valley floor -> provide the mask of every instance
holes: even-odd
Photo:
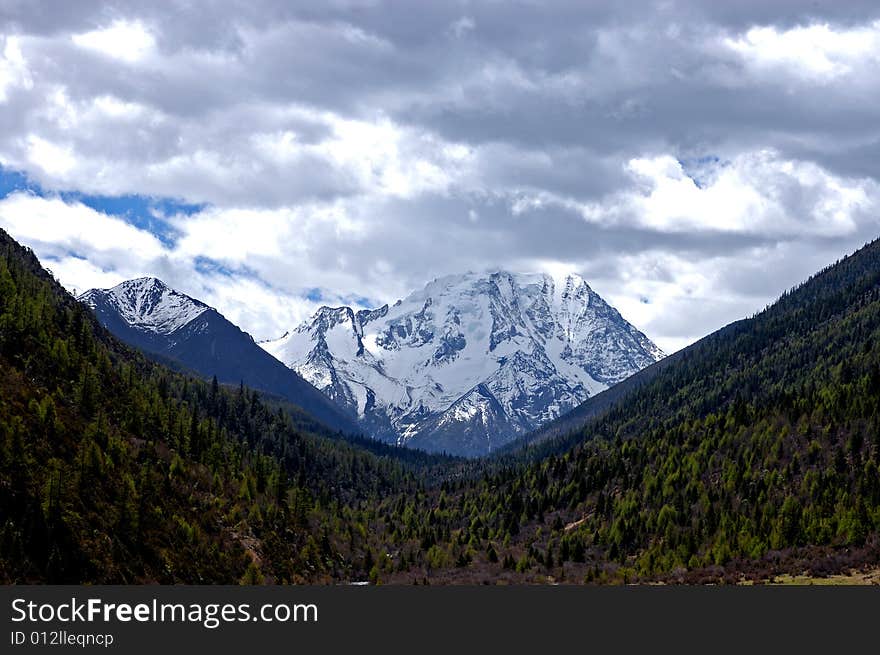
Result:
[[[880,567],[861,571],[852,570],[847,573],[818,577],[806,573],[799,575],[792,575],[788,574],[777,576],[768,581],[769,584],[780,585],[820,585],[829,586],[854,585],[858,586],[869,585],[880,585]]]

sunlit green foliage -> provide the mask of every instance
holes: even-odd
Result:
[[[880,559],[880,243],[873,244],[818,275],[757,316],[732,325],[694,346],[650,381],[575,432],[503,458],[463,464],[310,434],[295,409],[267,401],[245,388],[228,389],[167,370],[122,346],[40,268],[36,259],[0,231],[0,581],[101,582],[213,582],[242,583],[352,580],[395,582],[564,580],[569,582],[610,583],[701,574],[704,580],[763,570],[837,569]]]

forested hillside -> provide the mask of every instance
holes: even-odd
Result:
[[[244,576],[248,580],[320,580],[357,574],[349,566],[357,521],[347,521],[342,539],[339,519],[360,504],[414,484],[411,475],[390,456],[378,457],[342,442],[312,436],[303,431],[315,423],[288,407],[276,407],[245,388],[231,390],[182,375],[149,361],[113,338],[86,310],[54,282],[31,253],[0,232],[0,582],[236,582]]]
[[[123,283],[109,290],[93,289],[77,299],[91,308],[99,322],[113,334],[161,363],[167,362],[209,379],[215,376],[222,383],[237,385],[242,382],[251,388],[283,398],[331,428],[349,434],[357,434],[359,430],[354,420],[314,387],[260,348],[249,335],[230,322],[216,310],[170,288],[156,278],[143,278]]]
[[[483,465],[482,481],[451,483],[425,522],[391,522],[397,531],[428,550],[428,564],[458,562],[484,575],[506,568],[534,577],[616,580],[643,578],[736,579],[741,572],[759,576],[774,570],[811,570],[817,573],[880,561],[880,242],[874,242],[793,290],[764,312],[714,333],[657,370],[577,431]],[[414,506],[404,503],[395,508],[406,515],[418,515]]]
[[[229,389],[189,377],[149,361],[115,340],[41,268],[33,255],[0,232],[0,579],[6,582],[282,582],[369,579],[375,582],[514,582],[735,581],[783,572],[821,574],[880,564],[880,246],[878,241],[809,280],[760,314],[714,333],[614,397],[597,411],[576,413],[567,425],[580,427],[500,458],[464,463],[416,454],[404,458],[388,446],[365,447],[308,433],[309,418],[243,388]]]

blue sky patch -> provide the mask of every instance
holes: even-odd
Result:
[[[12,193],[19,191],[28,191],[39,195],[43,195],[42,189],[36,184],[29,181],[26,175],[20,172],[6,169],[0,166],[0,198],[4,198]]]
[[[195,269],[200,273],[204,274],[221,275],[225,277],[231,277],[244,274],[253,277],[257,277],[255,273],[245,268],[238,268],[234,269],[227,266],[217,260],[203,256],[197,256],[194,261]]]
[[[363,296],[356,296],[349,296],[344,299],[346,304],[358,306],[367,309],[372,309],[381,306],[379,302]]]
[[[698,157],[681,159],[677,160],[681,166],[684,173],[693,180],[695,184],[698,188],[702,189],[711,184],[717,174],[718,170],[727,166],[730,162],[722,161],[718,156],[712,155]]]
[[[136,227],[150,232],[166,246],[172,247],[178,236],[176,232],[165,218],[180,214],[191,215],[202,211],[206,205],[189,203],[170,198],[159,198],[132,194],[116,196],[95,195],[72,191],[51,192],[46,190],[39,184],[32,181],[22,172],[0,167],[0,199],[18,191],[26,191],[40,197],[58,197],[68,204],[78,202],[99,212],[117,217]]]

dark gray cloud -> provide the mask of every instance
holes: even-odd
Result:
[[[381,2],[377,1],[55,2],[8,0],[0,5],[0,166],[23,171],[47,189],[173,197],[207,206],[201,215],[173,218],[177,242],[134,262],[101,245],[100,230],[71,233],[27,228],[15,211],[59,211],[55,205],[0,201],[0,223],[22,229],[50,255],[73,286],[156,269],[215,302],[259,336],[269,336],[310,309],[303,292],[319,287],[326,297],[392,299],[433,276],[462,269],[568,267],[580,270],[629,317],[670,350],[763,305],[789,286],[880,232],[880,108],[880,6],[876,2],[704,1],[607,2]],[[198,269],[200,257],[219,262],[233,277]],[[63,256],[73,241],[88,262]],[[70,220],[104,224],[77,209]]]

